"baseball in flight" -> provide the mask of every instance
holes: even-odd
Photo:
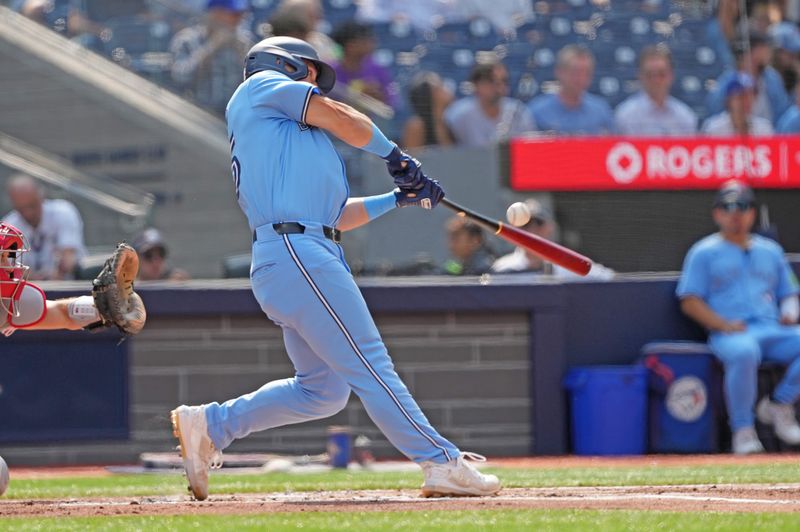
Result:
[[[515,202],[508,207],[506,214],[508,222],[515,227],[521,227],[527,224],[530,220],[531,214],[526,204],[522,202]]]

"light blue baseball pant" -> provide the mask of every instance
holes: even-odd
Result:
[[[222,450],[234,440],[257,431],[330,416],[345,408],[351,389],[359,396],[369,416],[398,450],[415,462],[430,461],[443,463],[459,456],[460,451],[432,427],[397,374],[364,300],[347,267],[340,246],[323,237],[320,225],[303,222],[307,227],[305,234],[278,235],[270,228],[259,228],[258,240],[253,247],[252,289],[265,314],[283,329],[285,348],[296,370],[295,377],[268,383],[256,391],[220,404],[211,402],[206,409],[209,434],[216,448]]]
[[[731,333],[713,333],[709,339],[710,348],[724,365],[724,391],[732,431],[754,425],[753,407],[756,401],[758,367],[762,360],[775,362],[787,365],[785,375],[773,393],[774,398],[778,403],[793,404],[800,396],[800,328],[783,326],[777,323],[748,323],[746,331]]]

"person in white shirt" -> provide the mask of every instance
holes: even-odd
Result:
[[[507,69],[500,61],[485,63],[479,63],[473,68],[470,79],[474,87],[474,95],[456,100],[445,109],[444,120],[454,139],[456,144],[469,147],[479,147],[488,146],[537,129],[528,107],[519,100],[509,97],[509,74]]]
[[[614,271],[600,264],[595,263],[587,276],[582,277],[562,267],[546,262],[538,255],[521,247],[517,247],[514,251],[495,260],[491,268],[491,273],[528,273],[552,275],[559,280],[608,280],[614,277]],[[524,202],[530,217],[529,221],[519,227],[528,232],[550,240],[555,240],[556,224],[551,211],[536,199],[530,198]]]
[[[646,46],[640,53],[638,75],[642,90],[631,96],[619,104],[615,112],[616,127],[619,134],[631,136],[695,136],[698,128],[698,117],[690,107],[669,94],[675,78],[671,51],[664,45]]]
[[[774,129],[770,121],[764,118],[753,114],[753,109],[755,94],[755,84],[753,78],[747,74],[739,72],[736,76],[727,81],[723,88],[726,102],[726,110],[710,117],[704,123],[702,129],[703,133],[710,136],[769,136],[774,134]]]
[[[85,254],[82,219],[76,207],[70,202],[60,199],[45,199],[43,190],[30,176],[19,174],[11,178],[6,189],[13,209],[4,217],[4,221],[18,228],[27,235],[30,248],[27,258],[30,269],[30,280],[48,280],[73,279],[77,263]]]

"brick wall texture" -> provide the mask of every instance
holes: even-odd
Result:
[[[524,314],[440,313],[413,317],[406,315],[378,315],[375,319],[398,371],[434,427],[461,448],[494,456],[527,455],[531,447],[531,414],[528,316]],[[218,316],[203,318],[159,318],[148,323],[148,327],[130,343],[131,441],[124,447],[126,453],[167,451],[175,445],[169,424],[169,411],[177,405],[222,401],[253,391],[271,380],[293,376],[293,370],[283,345],[280,329],[263,317]],[[325,451],[327,426],[349,425],[354,435],[364,435],[372,440],[372,452],[379,457],[399,457],[399,453],[386,440],[367,415],[355,393],[344,410],[331,418],[264,431],[235,442],[228,451],[315,454]]]

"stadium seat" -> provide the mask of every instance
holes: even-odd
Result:
[[[251,253],[244,253],[224,257],[222,262],[223,272],[223,278],[229,279],[232,278],[248,278],[250,274],[251,257]]]
[[[251,0],[251,31],[259,38],[263,38],[267,36],[266,29],[270,18],[279,4],[279,0]]]
[[[394,21],[392,22],[372,24],[373,31],[378,42],[379,46],[385,47],[397,50],[411,50],[423,40],[416,32],[412,26],[406,22],[402,21]]]
[[[136,17],[121,17],[108,20],[106,24],[108,31],[102,37],[105,54],[115,62],[132,70],[143,76],[160,83],[168,83],[168,73],[171,67],[172,58],[169,52],[169,44],[172,36],[169,25],[165,22],[160,20],[152,21]]]
[[[323,4],[326,21],[330,24],[331,28],[335,28],[344,22],[351,21],[355,18],[357,7],[353,0],[323,0]]]
[[[45,25],[57,32],[62,33],[66,33],[67,29],[67,19],[70,6],[71,0],[51,0],[45,4],[43,8]]]

